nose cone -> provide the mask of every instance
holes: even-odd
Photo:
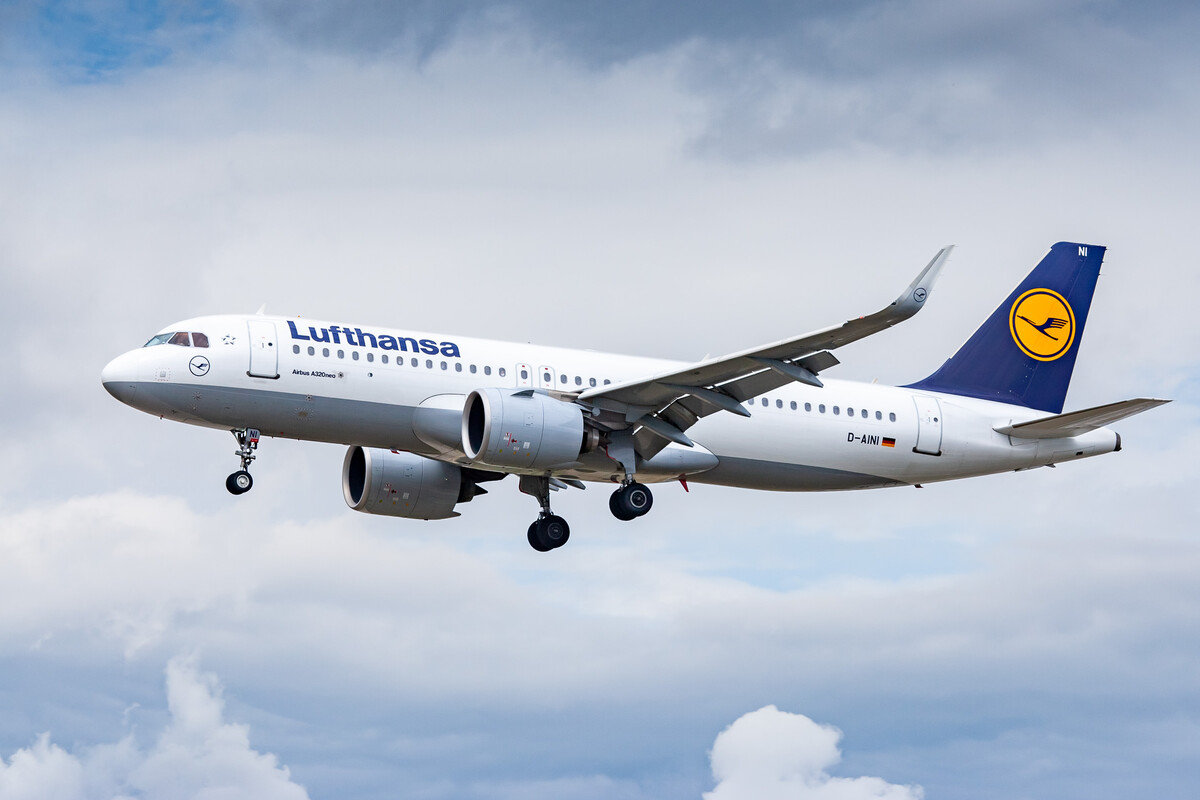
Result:
[[[123,354],[109,362],[103,369],[101,373],[101,380],[104,387],[112,396],[124,403],[131,404],[136,390],[136,385],[138,378],[137,360],[133,352]]]

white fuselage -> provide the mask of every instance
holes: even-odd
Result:
[[[680,366],[677,362],[550,347],[264,316],[227,315],[188,319],[165,330],[203,332],[207,348],[165,343],[125,352],[104,369],[103,383],[119,400],[148,413],[186,423],[224,429],[258,428],[264,435],[406,451],[463,464],[459,423],[466,394],[485,387],[532,388],[567,400],[590,387],[633,380]],[[794,383],[745,402],[750,418],[724,412],[705,417],[687,431],[694,448],[673,444],[638,468],[637,477],[644,481],[676,479],[779,491],[829,490],[916,484],[1033,467],[1109,452],[1120,447],[1117,435],[1105,427],[1073,438],[1016,440],[993,428],[1037,417],[1040,413],[1020,406],[902,388],[825,379],[823,389]],[[555,477],[616,482],[624,473],[601,448],[567,468],[552,470]]]

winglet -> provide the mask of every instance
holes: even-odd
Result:
[[[897,321],[909,318],[918,312],[926,301],[942,269],[954,249],[954,245],[948,245],[941,249],[916,278],[894,302],[889,310],[890,314],[899,317]]]

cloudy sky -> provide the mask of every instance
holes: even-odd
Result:
[[[1197,537],[1200,430],[1200,270],[1192,251],[1200,181],[1200,13],[1189,3],[1039,2],[358,2],[16,2],[0,6],[0,798],[182,797],[515,798],[1105,798],[1193,796],[1200,781],[1200,551]],[[842,350],[838,377],[906,383],[933,371],[1059,239],[1110,247],[1067,405],[1074,409],[1139,395],[1176,402],[1121,424],[1124,452],[1059,468],[904,490],[796,496],[662,486],[652,515],[632,525],[613,520],[602,487],[555,496],[574,533],[568,548],[540,556],[524,542],[536,505],[504,481],[450,522],[371,519],[345,509],[338,483],[342,452],[337,446],[264,441],[252,494],[232,499],[222,484],[236,464],[231,436],[155,420],[112,401],[97,381],[105,361],[184,316],[256,310],[685,359],[744,348],[877,310],[947,242],[959,246],[927,310],[907,325]]]

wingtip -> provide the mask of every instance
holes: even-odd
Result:
[[[954,248],[954,245],[947,245],[941,249],[918,275],[893,304],[903,309],[907,309],[906,317],[914,314],[924,305],[945,264]]]

